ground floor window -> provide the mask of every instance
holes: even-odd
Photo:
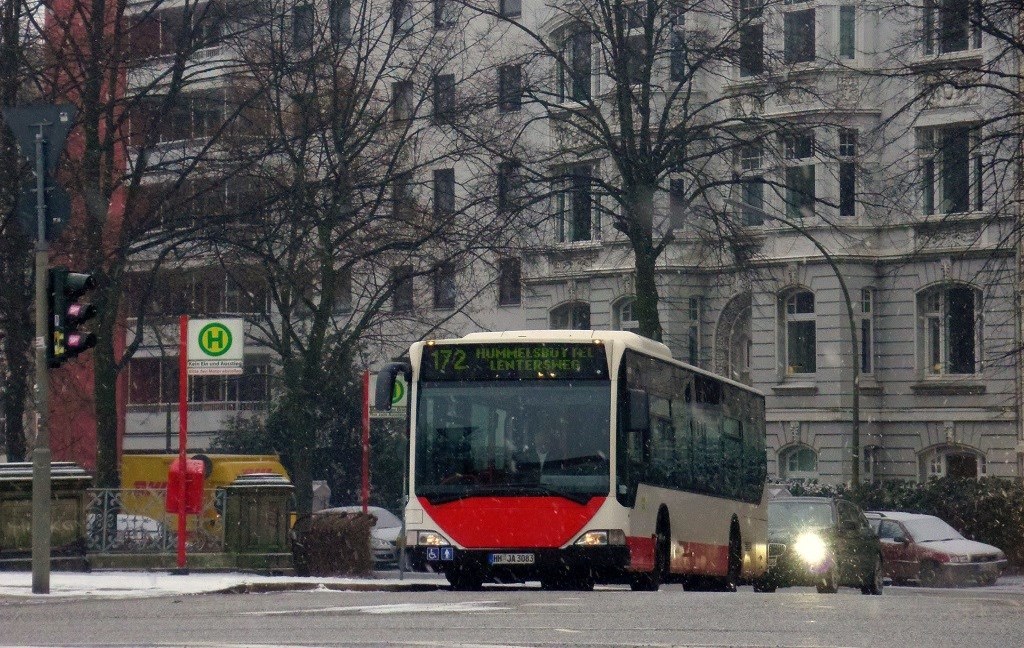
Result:
[[[987,475],[987,465],[985,456],[976,450],[962,446],[943,446],[926,451],[921,456],[921,481],[927,481],[928,479],[946,477],[956,478],[977,479]]]

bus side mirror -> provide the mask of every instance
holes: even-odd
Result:
[[[392,403],[392,396],[395,386],[396,378],[400,373],[405,375],[408,379],[411,373],[411,368],[409,364],[405,362],[393,362],[385,366],[377,375],[374,406],[377,411],[390,411]]]
[[[649,403],[649,397],[646,391],[637,389],[629,389],[627,393],[628,403],[628,430],[647,430],[650,426]]]

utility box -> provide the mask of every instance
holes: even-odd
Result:
[[[288,551],[293,486],[290,481],[276,474],[252,474],[240,476],[226,488],[226,498],[224,519],[225,529],[225,551],[238,553],[279,553]]]
[[[171,463],[168,473],[168,484],[166,500],[166,512],[175,514],[183,511],[186,514],[199,515],[203,510],[203,498],[204,464],[201,460],[193,459],[187,459],[184,463],[184,470],[182,470],[182,462],[178,459]]]
[[[53,462],[51,466],[51,498],[50,506],[51,522],[51,564],[54,569],[88,569],[86,519],[92,477],[78,465],[70,462]],[[32,487],[32,464],[27,462],[0,464],[0,569],[26,569],[31,567]]]

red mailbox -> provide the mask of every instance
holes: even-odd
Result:
[[[203,497],[204,465],[201,460],[189,459],[185,460],[185,472],[181,470],[181,459],[175,459],[169,467],[167,496],[166,497],[166,511],[170,513],[180,513],[184,502],[184,514],[198,514],[202,513]]]

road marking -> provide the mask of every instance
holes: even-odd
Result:
[[[445,612],[464,613],[502,611],[510,609],[506,607],[495,607],[498,601],[470,601],[451,603],[408,603],[354,606],[343,606],[312,609],[278,610],[240,613],[244,616],[263,616],[300,615],[334,613],[393,614]]]

